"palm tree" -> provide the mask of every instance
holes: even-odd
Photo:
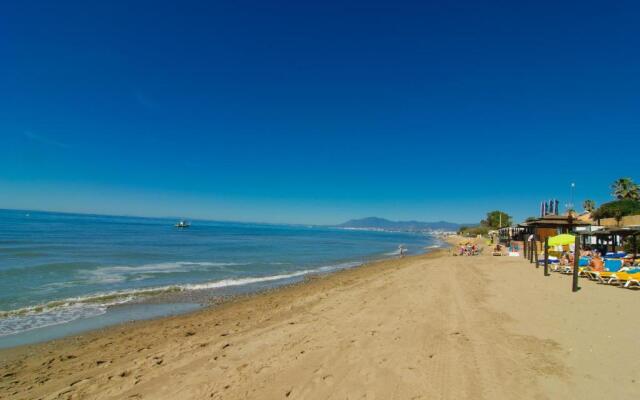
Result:
[[[625,199],[640,200],[640,190],[637,184],[635,184],[631,178],[619,178],[612,184],[613,196],[620,200]]]
[[[614,218],[616,221],[618,227],[620,227],[622,219],[623,219],[623,215],[621,211],[616,211],[614,217]]]
[[[595,202],[592,200],[588,199],[583,202],[583,209],[588,212],[592,212],[595,208]]]

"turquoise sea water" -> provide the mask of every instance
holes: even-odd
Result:
[[[67,214],[26,211],[0,210],[0,347],[37,341],[130,319],[140,319],[190,310],[199,305],[183,302],[179,304],[170,302],[171,294],[197,293],[212,297],[240,292],[249,292],[299,280],[310,274],[324,273],[356,266],[366,261],[394,256],[400,244],[405,245],[411,255],[437,244],[431,236],[420,234],[346,230],[334,228],[202,221],[193,221],[190,228],[181,230],[174,227],[176,220]]]

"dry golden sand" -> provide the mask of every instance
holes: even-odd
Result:
[[[0,398],[181,399],[554,399],[640,398],[639,292],[603,286],[581,280],[583,291],[570,293],[570,277],[555,274],[549,278],[522,259],[503,257],[451,257],[446,250],[436,254],[386,261],[316,279],[301,285],[230,302],[222,306],[187,315],[124,325],[73,338],[0,352]]]

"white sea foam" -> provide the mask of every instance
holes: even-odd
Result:
[[[362,264],[359,262],[347,262],[337,264],[273,275],[236,278],[231,278],[194,284],[184,284],[106,292],[54,301],[43,304],[7,311],[0,311],[0,337],[43,327],[65,323],[81,318],[86,318],[100,315],[105,313],[109,307],[127,303],[142,296],[149,296],[163,293],[181,291],[209,290],[296,278],[311,274],[326,273],[337,270],[351,268]],[[211,265],[218,265],[221,263],[207,263]],[[149,265],[146,272],[153,268]]]
[[[94,269],[87,269],[78,271],[79,278],[84,284],[88,283],[93,284],[108,284],[117,283],[129,280],[142,280],[148,277],[153,277],[153,274],[160,274],[183,273],[199,270],[205,270],[214,267],[218,268],[231,266],[244,265],[248,265],[243,263],[221,262],[173,262],[146,264],[137,266],[115,266],[101,267]]]
[[[1,317],[2,313],[0,313],[0,337],[36,329],[70,322],[82,318],[86,318],[98,316],[107,312],[108,307],[130,301],[132,297],[124,297],[124,298],[102,303],[65,302],[54,307],[46,308],[34,307],[17,310],[8,313],[6,317]]]
[[[76,319],[96,316],[106,312],[107,307],[100,305],[93,305],[77,304],[58,308],[44,312],[25,315],[15,315],[0,319],[0,337],[44,327],[54,325],[70,322]]]
[[[217,281],[198,284],[189,284],[180,286],[182,290],[198,290],[213,289],[236,286],[241,286],[250,284],[288,279],[305,275],[314,272],[314,270],[303,270],[292,273],[259,277],[252,277],[233,279],[226,279]]]

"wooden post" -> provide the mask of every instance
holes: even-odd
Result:
[[[632,238],[633,238],[633,264],[635,264],[635,262],[637,255],[637,236],[635,233]]]
[[[531,240],[528,241],[529,247],[529,262],[532,263],[533,261],[533,241]]]
[[[538,257],[537,245],[537,241],[534,237],[533,243],[534,253],[533,252],[534,258],[534,260],[536,268],[539,268]]]
[[[544,276],[548,276],[550,275],[548,271],[548,259],[549,255],[548,248],[548,238],[549,237],[545,238],[544,247],[544,258],[545,256],[544,263]]]
[[[612,251],[614,253],[616,253],[616,235],[614,234],[611,235]]]
[[[527,257],[527,243],[526,238],[523,237],[523,255],[526,260]]]
[[[604,241],[602,237],[600,236],[599,235],[597,239],[598,243],[598,248],[599,252],[601,252],[603,256],[606,254],[606,251],[603,252],[603,248],[604,244],[603,243]]]
[[[580,256],[580,240],[579,235],[576,235],[575,241],[573,274],[572,285],[572,292],[576,292],[581,289],[578,285],[579,260]]]

